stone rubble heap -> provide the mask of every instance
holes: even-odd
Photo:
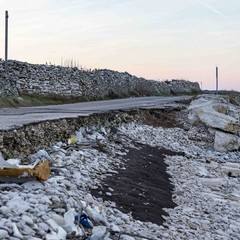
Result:
[[[181,94],[197,93],[201,91],[198,83],[191,82],[182,80],[162,81],[147,80],[143,78],[139,78],[126,72],[119,72],[105,69],[101,70],[93,70],[89,71],[76,68],[64,67],[51,65],[33,64],[10,60],[8,61],[9,71],[9,77],[6,78],[4,68],[4,61],[0,61],[0,78],[2,85],[0,85],[0,93],[1,95],[32,94],[54,96],[73,97],[91,99],[97,99],[109,97],[133,96],[156,95]]]
[[[240,232],[240,152],[216,152],[205,140],[210,134],[197,127],[186,130],[179,128],[156,128],[151,126],[128,123],[107,132],[103,129],[93,131],[88,135],[82,128],[68,140],[68,143],[58,142],[48,151],[50,156],[52,173],[50,178],[44,183],[33,181],[20,185],[14,184],[0,184],[1,191],[0,198],[0,239],[44,239],[48,240],[81,239],[88,234],[74,222],[74,216],[84,211],[90,218],[94,226],[89,239],[122,239],[126,240],[143,239],[230,239],[239,239]],[[167,170],[174,186],[173,199],[178,206],[173,209],[163,209],[170,214],[163,226],[133,219],[131,214],[124,214],[117,208],[114,202],[103,202],[100,198],[96,199],[88,193],[92,189],[101,189],[101,180],[118,172],[116,170],[125,166],[121,156],[126,154],[125,146],[131,146],[134,142],[138,142],[179,152],[184,152],[186,156],[166,156],[166,161],[169,166]],[[203,137],[195,140],[191,137],[200,135]],[[31,155],[29,161],[35,160],[37,156]],[[110,189],[105,194],[111,193],[115,189]],[[119,141],[112,141],[112,136]],[[112,235],[112,231],[118,234]]]
[[[196,123],[200,121],[205,124],[209,127],[211,131],[215,132],[215,141],[214,146],[215,150],[220,151],[231,151],[240,149],[240,107],[236,105],[230,104],[228,96],[210,95],[200,95],[196,100],[191,102],[191,104],[188,109],[189,111],[189,118],[192,123]]]
[[[186,156],[166,156],[166,162],[169,166],[167,170],[171,177],[174,186],[173,199],[178,206],[173,209],[165,209],[169,214],[161,230],[157,239],[193,239],[239,239],[240,231],[240,152],[222,152],[213,151],[205,141],[195,141],[190,139],[193,134],[199,134],[200,131],[197,127],[186,132],[182,129],[176,128],[167,129],[129,124],[122,127],[122,131],[126,133],[130,138],[136,141],[153,146],[159,146],[167,148],[171,150],[184,152]]]

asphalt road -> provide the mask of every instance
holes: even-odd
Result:
[[[127,110],[132,109],[161,108],[165,108],[170,105],[174,105],[178,101],[192,98],[188,96],[178,96],[176,97],[143,97],[133,98],[119,99],[99,101],[85,102],[71,104],[55,105],[32,107],[28,107],[0,109],[0,130],[7,130],[21,127],[23,125],[46,120],[51,120],[65,118],[75,118],[79,116],[83,116],[90,115],[94,113],[105,112],[113,110]]]

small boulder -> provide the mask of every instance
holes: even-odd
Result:
[[[223,152],[238,150],[239,150],[240,146],[240,139],[238,136],[231,134],[223,132],[217,131],[216,130],[214,144],[214,148],[216,151]]]

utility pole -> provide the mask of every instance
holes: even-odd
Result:
[[[8,61],[7,63],[8,59],[8,16],[9,18],[8,13],[8,11],[5,11],[5,74],[8,75]]]
[[[216,65],[216,94],[218,94],[218,67]]]

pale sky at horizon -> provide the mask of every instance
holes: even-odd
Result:
[[[219,66],[219,89],[240,90],[240,0],[120,0],[5,0],[0,0],[0,58],[4,58],[4,32],[5,10],[9,10],[9,58],[32,63],[41,63],[50,62],[57,65],[61,64],[61,58],[78,60],[81,65],[88,68],[106,68],[119,71],[126,71],[136,76],[159,80],[182,79],[199,82],[203,89],[215,89],[215,66]]]

